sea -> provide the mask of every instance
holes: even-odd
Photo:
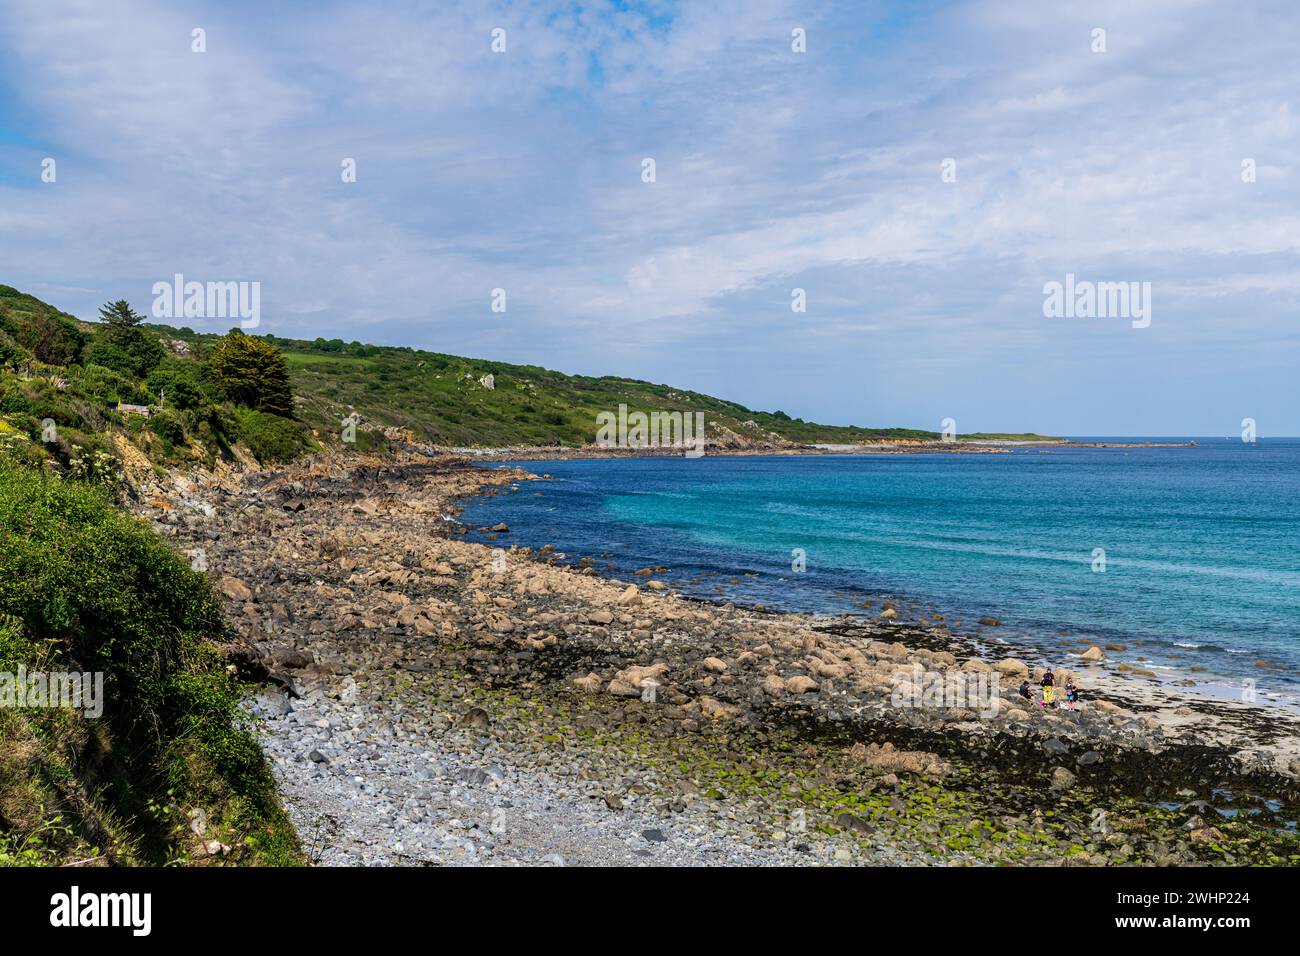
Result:
[[[512,530],[493,544],[552,545],[569,563],[588,558],[600,572],[629,581],[640,568],[663,568],[653,576],[695,598],[822,615],[877,616],[886,601],[913,615],[940,615],[959,632],[1032,652],[1059,666],[1082,639],[1124,647],[1107,655],[1166,678],[1253,689],[1263,699],[1300,700],[1300,439],[1076,437],[1074,442],[1196,442],[1162,447],[1010,446],[1005,452],[669,457],[511,462],[550,479],[519,483],[517,493],[472,499],[462,518],[472,528],[506,522]]]

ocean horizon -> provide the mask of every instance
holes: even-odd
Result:
[[[627,579],[643,568],[667,568],[653,575],[690,597],[814,614],[878,616],[887,601],[915,618],[943,617],[956,631],[1040,653],[1044,661],[1065,665],[1087,640],[1124,649],[1107,655],[1170,680],[1193,680],[1213,689],[1253,687],[1260,699],[1296,703],[1300,687],[1300,438],[1271,438],[1252,443],[1204,436],[1080,436],[1078,442],[1197,442],[1194,447],[1109,448],[1013,446],[1004,454],[951,454],[664,457],[511,462],[553,480],[520,486],[520,493],[470,500],[462,518],[471,527],[507,522],[509,544],[553,547],[571,562],[586,558],[602,572]],[[997,618],[997,626],[976,625],[981,616]]]

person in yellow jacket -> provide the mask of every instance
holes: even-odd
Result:
[[[1055,676],[1050,668],[1045,671],[1041,682],[1042,692],[1041,706],[1046,707],[1056,707],[1054,696],[1055,690]]]

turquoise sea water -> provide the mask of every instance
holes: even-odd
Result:
[[[555,481],[521,484],[519,494],[475,500],[464,514],[468,525],[508,522],[510,543],[554,546],[573,560],[589,555],[623,578],[644,566],[667,566],[658,576],[696,596],[812,612],[857,611],[863,599],[893,598],[973,624],[983,614],[1003,622],[987,635],[1060,653],[1059,630],[1132,645],[1128,652],[1174,674],[1196,664],[1213,674],[1295,691],[1300,673],[1300,440],[1197,439],[1190,448],[1016,448],[1006,454],[870,455],[660,458],[518,463]],[[792,572],[793,549],[806,553],[806,572]],[[1105,571],[1093,570],[1098,548],[1105,551]],[[1277,666],[1261,671],[1260,658]]]

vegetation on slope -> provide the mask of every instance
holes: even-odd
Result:
[[[123,457],[123,442],[128,442],[157,470],[196,464],[210,467],[219,459],[234,459],[236,446],[249,450],[263,464],[286,460],[318,447],[305,423],[294,418],[284,359],[273,346],[235,330],[226,337],[210,336],[202,355],[183,342],[145,326],[124,300],[104,306],[99,324],[83,323],[9,287],[0,285],[0,422],[30,438],[30,458],[73,472],[77,461],[114,465]]]
[[[938,432],[915,429],[820,425],[777,412],[763,412],[697,392],[627,378],[569,375],[535,366],[471,359],[402,347],[382,347],[334,339],[296,340],[231,332],[224,336],[143,323],[125,301],[104,306],[99,324],[83,324],[30,296],[0,285],[0,415],[36,439],[43,420],[53,420],[60,437],[45,446],[65,465],[77,450],[112,453],[104,433],[126,436],[161,468],[191,461],[209,465],[243,447],[265,464],[342,442],[345,418],[355,422],[355,449],[374,452],[386,446],[384,431],[419,442],[450,447],[584,446],[594,442],[598,414],[627,406],[630,411],[704,412],[708,440],[726,445],[802,445],[939,440]],[[118,410],[118,402],[151,406],[149,419]],[[1000,436],[968,435],[962,438],[1033,439],[1032,435]]]
[[[0,452],[0,674],[71,672],[103,675],[102,717],[84,707],[17,707],[18,697],[0,706],[0,864],[74,861],[153,864],[197,860],[282,864],[297,861],[297,845],[254,736],[238,724],[238,688],[207,639],[221,633],[220,607],[207,581],[141,523],[114,506],[104,492],[91,485],[50,475]]]
[[[337,436],[344,418],[355,412],[365,422],[406,431],[416,440],[449,447],[587,446],[594,441],[598,413],[616,411],[621,403],[633,411],[704,412],[709,440],[731,433],[740,441],[762,444],[848,444],[887,441],[936,441],[940,433],[916,429],[821,425],[791,417],[781,411],[763,412],[697,392],[627,378],[569,375],[535,366],[474,359],[401,347],[387,347],[320,339],[309,341],[268,336],[264,338],[285,353],[296,398],[296,413],[324,436]],[[216,337],[185,330],[164,329],[166,334],[183,339],[193,348],[200,351]],[[968,440],[996,436],[968,435]],[[491,389],[482,384],[491,375]]]

